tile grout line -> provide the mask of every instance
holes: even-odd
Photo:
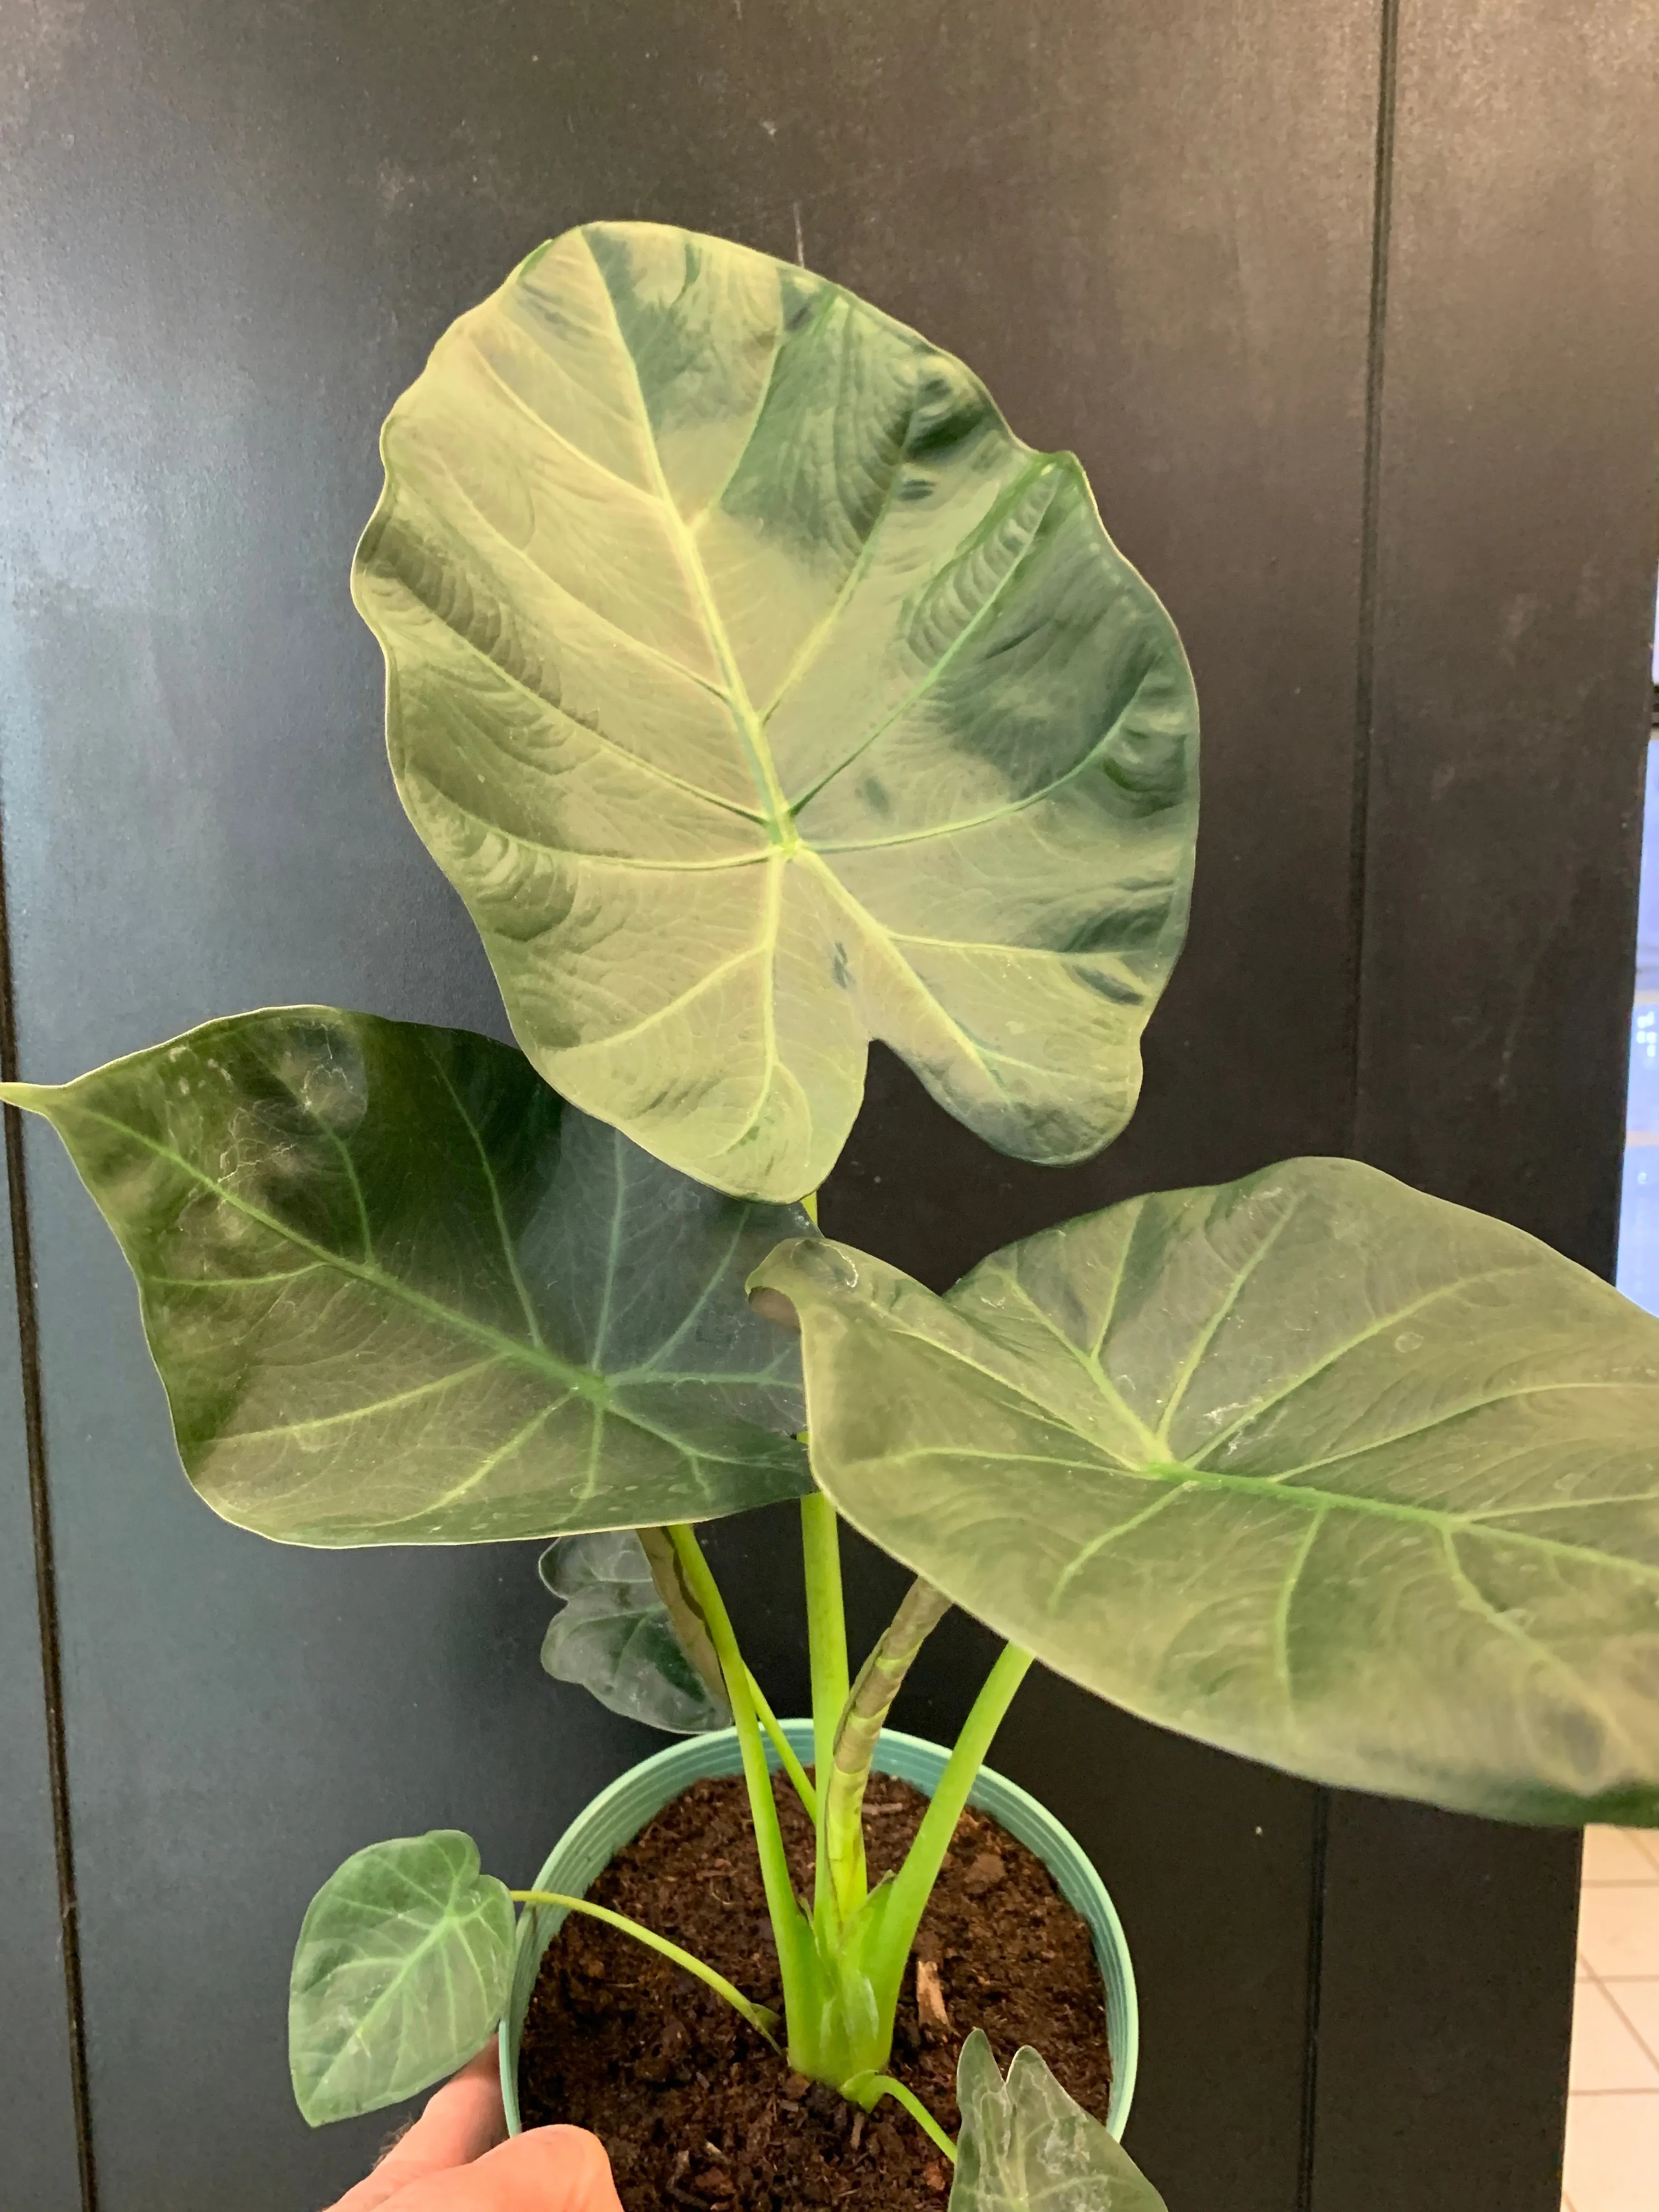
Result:
[[[1638,2044],[1656,2069],[1655,2088],[1659,2089],[1659,2054],[1650,2045],[1640,2029],[1619,2002],[1613,1990],[1604,1983],[1600,1984],[1615,2012],[1629,2030]]]
[[[1581,1948],[1577,1954],[1575,2008],[1585,2007],[1587,2036],[1604,2038],[1609,2032],[1622,2032],[1640,2065],[1650,2071],[1646,2083],[1632,2087],[1571,2087],[1567,2101],[1570,2133],[1577,2113],[1583,2151],[1599,2169],[1601,2159],[1589,2150],[1594,2142],[1623,2139],[1626,2130],[1634,2127],[1638,2137],[1647,2138],[1659,2118],[1659,2056],[1620,1998],[1620,1990],[1641,1988],[1659,1990],[1659,1974],[1608,1975],[1598,1970]],[[1612,1891],[1617,1900],[1609,1907],[1614,1931],[1632,1915],[1639,1923],[1659,1906],[1659,1880],[1618,1876],[1607,1881],[1585,1881],[1581,1892]],[[1579,2172],[1580,2195],[1577,2200],[1568,2194],[1564,2173],[1560,2212],[1605,2212],[1600,2188],[1588,2199],[1582,2194],[1586,2174]],[[1659,1874],[1659,1863],[1648,1834],[1624,1830],[1614,1832]],[[1586,1987],[1600,1991],[1606,2008],[1580,1993]],[[1615,2062],[1621,2069],[1631,2064],[1628,2057]],[[1615,2130],[1613,2139],[1605,2135],[1608,2125]]]

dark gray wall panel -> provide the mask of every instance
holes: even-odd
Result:
[[[1437,1192],[1511,1219],[1603,1273],[1613,1261],[1653,594],[1659,341],[1659,141],[1653,130],[1659,19],[1630,5],[1409,0],[1401,11],[1377,477],[1371,743],[1357,1140],[1362,1157]],[[1556,2212],[1577,1899],[1577,1838],[1523,1833],[1359,1797],[1332,1810],[1319,2039],[1316,2212]]]
[[[1659,17],[1618,0],[1515,6],[1496,0],[1421,0],[1402,12],[1382,376],[1358,1137],[1364,1157],[1423,1186],[1516,1222],[1603,1273],[1613,1265],[1622,1127],[1655,562],[1659,273],[1652,233],[1659,195]]]
[[[7,774],[16,799],[23,1048],[32,1073],[54,1077],[231,1006],[315,994],[434,1018],[499,1020],[471,938],[397,817],[378,745],[375,656],[345,605],[343,559],[374,491],[373,429],[441,325],[541,235],[601,212],[672,217],[808,256],[975,359],[1026,435],[1080,447],[1118,534],[1170,594],[1211,702],[1209,905],[1143,1123],[1163,1178],[1230,1171],[1325,1134],[1342,975],[1310,921],[1344,900],[1349,772],[1338,719],[1351,687],[1364,341],[1371,28],[1358,9],[971,9],[777,6],[738,9],[314,7],[106,9],[65,34],[29,94],[18,355],[33,434],[22,456]],[[85,1857],[88,2030],[106,2206],[287,2205],[349,2171],[370,2130],[307,2142],[287,2108],[280,2073],[281,1979],[295,1917],[319,1872],[363,1837],[443,1818],[471,1821],[521,1865],[629,1744],[534,1675],[537,1607],[525,1558],[314,1559],[269,1552],[202,1516],[175,1473],[118,1263],[58,1158],[37,1146],[53,1482],[62,1518],[71,1756]],[[1073,1700],[1081,1745],[1036,1719],[1019,1738],[1027,1779],[1061,1768],[1101,1776],[1099,1845],[1160,1975],[1137,2137],[1176,2189],[1277,2211],[1295,2174],[1310,1873],[1307,1793],[1143,1735]],[[1089,1199],[1072,1178],[1013,1178],[980,1152],[951,1168],[954,1219],[838,1194],[836,1221],[933,1274]],[[1218,1037],[1247,1047],[1249,1108],[1218,1144],[1194,1081]],[[1182,1875],[1205,1890],[1221,1954],[1272,1961],[1218,1988],[1188,1948]],[[1217,1881],[1267,1795],[1277,1850],[1255,1887]],[[927,1150],[928,1109],[887,1086],[878,1139]],[[1207,1818],[1172,1825],[1131,1774],[1146,1754]],[[1214,2050],[1212,2129],[1184,2117],[1190,2051]],[[1265,945],[1258,1000],[1239,990],[1231,947],[1249,930]],[[967,1695],[958,1674],[934,1698],[941,1722]],[[1308,1061],[1295,1087],[1274,1081],[1288,1050]]]
[[[1561,2148],[1578,1899],[1579,1835],[1486,1824],[1420,1807],[1342,1793],[1334,1797],[1328,1844],[1311,2203],[1320,2212],[1559,2212]]]
[[[1210,712],[1206,906],[1130,1159],[1094,1178],[1021,1176],[976,1147],[897,1206],[879,1162],[931,1155],[935,1119],[910,1085],[884,1078],[832,1218],[937,1279],[1008,1237],[1141,1177],[1231,1173],[1288,1148],[1331,1143],[1333,1041],[1340,1036],[1350,766],[1340,718],[1351,693],[1362,449],[1373,27],[1360,8],[781,5],[451,9],[148,2],[70,23],[32,81],[9,192],[18,316],[10,374],[29,426],[14,473],[6,770],[15,830],[21,1048],[30,1073],[51,1079],[230,1006],[317,995],[409,1016],[500,1023],[469,929],[398,816],[380,748],[377,659],[345,602],[345,556],[374,493],[374,427],[446,322],[543,235],[601,213],[663,216],[808,257],[974,359],[1026,435],[1082,451],[1115,530],[1167,592],[1193,643]],[[535,1674],[539,1610],[526,1553],[325,1559],[271,1551],[206,1517],[174,1468],[120,1263],[51,1144],[33,1144],[52,1485],[60,1520],[70,1759],[82,1849],[93,2114],[106,2212],[290,2208],[349,2174],[376,2127],[308,2139],[289,2108],[281,2067],[282,1983],[296,1917],[318,1875],[363,1838],[447,1819],[473,1825],[504,1866],[521,1868],[636,1741]],[[1311,1874],[1309,1792],[1143,1732],[1050,1686],[1024,1700],[1006,1758],[1032,1785],[1060,1793],[1113,1877],[1156,1983],[1136,2139],[1176,2197],[1280,2212],[1296,2174]],[[723,1542],[750,1619],[775,1604],[781,1530]],[[961,1656],[918,1704],[944,1726],[970,1693]],[[1235,1110],[1218,1122],[1206,1071],[1236,1048]],[[1194,2050],[1208,2051],[1206,2129],[1188,2111]],[[1252,998],[1235,960],[1245,934],[1261,947]],[[793,1624],[762,1629],[787,1674]]]

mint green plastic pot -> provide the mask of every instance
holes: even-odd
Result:
[[[1048,1869],[1061,1893],[1089,1925],[1104,1988],[1113,2082],[1106,2124],[1120,2137],[1129,2114],[1138,2063],[1138,2011],[1134,1979],[1124,1932],[1106,1887],[1075,1839],[1036,1799],[987,1768],[978,1776],[969,1801],[1034,1852]],[[532,1887],[575,1896],[584,1896],[615,1854],[667,1805],[700,1778],[738,1774],[742,1763],[735,1729],[727,1729],[680,1741],[635,1766],[590,1802],[558,1841]],[[520,1917],[511,1997],[499,2032],[502,2093],[510,2130],[520,2130],[517,2089],[518,2061],[524,2021],[546,1947],[568,1916],[563,1907],[527,1908]],[[874,1771],[901,1778],[931,1796],[946,1761],[946,1750],[925,1740],[886,1729],[878,1741]],[[784,1721],[782,1729],[798,1757],[810,1762],[813,1747],[811,1722]],[[769,1742],[769,1765],[779,1764]]]

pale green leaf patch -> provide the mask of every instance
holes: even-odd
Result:
[[[861,1252],[805,1242],[778,1250],[750,1279],[793,1302],[802,1322],[814,1473],[853,1524],[971,1612],[1083,1685],[1156,1722],[1312,1778],[1521,1820],[1659,1824],[1659,1322],[1523,1232],[1416,1192],[1357,1162],[1291,1160],[1231,1185],[1138,1198],[1024,1240],[986,1260],[943,1298]]]

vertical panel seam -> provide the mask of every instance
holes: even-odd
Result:
[[[1382,0],[1379,11],[1370,265],[1368,313],[1356,640],[1354,770],[1350,831],[1348,983],[1349,1153],[1359,1154],[1364,1044],[1362,1006],[1368,900],[1369,831],[1374,770],[1384,380],[1395,142],[1400,0]],[[1296,2212],[1315,2212],[1325,1919],[1329,1865],[1330,1791],[1321,1789],[1316,1795],[1311,1834],[1310,1919],[1301,2137]]]
[[[1383,400],[1394,171],[1400,0],[1381,0],[1379,40],[1356,640],[1354,781],[1350,830],[1348,993],[1351,1156],[1360,1150],[1361,1093],[1364,1052],[1362,1006],[1368,902],[1370,802],[1376,768],[1376,672],[1380,586],[1380,520],[1383,427]]]
[[[69,2055],[82,2212],[97,2212],[97,2187],[91,2129],[77,1912],[64,1730],[56,1571],[40,1373],[39,1336],[21,1112],[8,1104],[0,1109],[3,1118],[7,1184],[13,1250],[21,1369],[64,1983],[68,2023]],[[3,824],[0,822],[0,1079],[13,1081],[18,1077],[15,996],[4,860]]]

